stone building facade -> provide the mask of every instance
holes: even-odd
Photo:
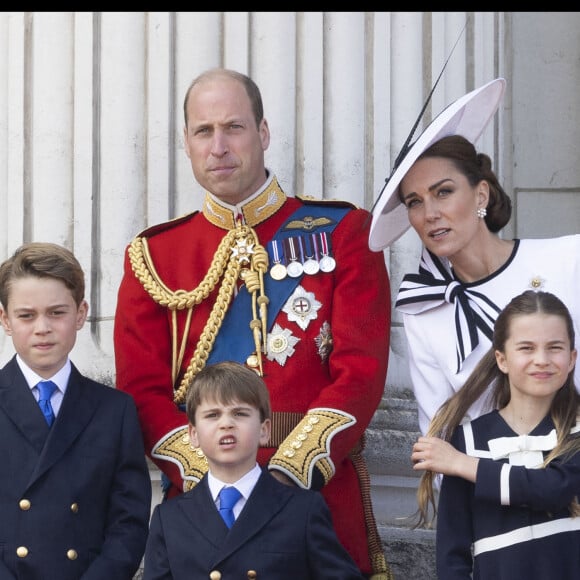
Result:
[[[541,237],[580,232],[580,91],[580,12],[4,12],[0,14],[0,260],[25,241],[54,241],[73,249],[88,274],[90,318],[72,355],[76,364],[90,376],[114,385],[112,328],[124,248],[137,232],[149,225],[198,209],[202,199],[182,147],[182,100],[189,81],[206,67],[225,66],[251,74],[261,88],[273,139],[266,158],[286,190],[322,198],[342,198],[370,209],[445,60],[449,62],[424,116],[424,124],[456,98],[499,75],[507,79],[507,92],[494,122],[477,144],[493,158],[498,174],[514,201],[514,216],[503,236]],[[410,468],[410,447],[417,435],[416,409],[406,365],[406,346],[399,315],[393,314],[386,393],[369,429],[366,453],[372,475],[375,509],[387,555],[397,578],[433,579],[433,531],[411,530],[406,517],[414,512],[417,477]],[[394,295],[404,273],[416,268],[420,247],[417,236],[410,231],[384,252]],[[0,335],[0,365],[13,354],[10,339]]]

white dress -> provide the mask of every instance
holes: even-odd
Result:
[[[409,281],[415,275],[408,275],[400,286],[396,307],[402,313],[407,340],[412,383],[418,406],[420,431],[426,433],[431,419],[439,407],[462,386],[478,362],[492,344],[482,330],[477,330],[478,345],[465,358],[458,373],[458,358],[457,337],[463,334],[464,344],[469,344],[468,332],[458,333],[457,328],[467,324],[457,304],[440,297],[451,293],[452,285],[457,285],[457,281],[439,281],[438,290]],[[516,240],[511,257],[503,267],[492,275],[475,283],[460,284],[470,295],[480,296],[476,300],[481,308],[482,319],[491,316],[490,329],[498,313],[514,296],[530,289],[551,292],[560,298],[571,312],[574,321],[577,348],[580,344],[580,234],[547,239],[530,239]],[[477,417],[489,409],[483,397],[472,406],[465,420]],[[433,268],[428,251],[424,250],[421,265]],[[580,392],[580,365],[576,364],[575,383]],[[418,297],[430,292],[434,299],[425,301]],[[447,259],[442,261],[447,271],[444,277],[451,276]],[[492,302],[497,308],[485,303]]]

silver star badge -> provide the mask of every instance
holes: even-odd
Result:
[[[254,244],[248,244],[247,240],[248,239],[245,238],[236,240],[236,247],[232,248],[232,252],[233,256],[237,258],[240,264],[245,263],[249,263],[249,256],[254,253],[253,248]]]
[[[326,320],[320,329],[320,333],[314,340],[317,347],[318,353],[323,363],[328,359],[329,355],[333,348],[333,339],[330,325]]]
[[[290,297],[282,309],[287,315],[289,321],[297,323],[303,331],[307,329],[310,321],[317,319],[317,312],[323,304],[315,298],[314,292],[307,292],[300,284]]]
[[[277,324],[275,324],[272,330],[268,335],[267,340],[267,351],[266,356],[271,361],[275,361],[282,366],[284,366],[288,357],[293,355],[295,351],[294,346],[298,343],[300,339],[293,336],[291,331],[287,329],[283,329]]]

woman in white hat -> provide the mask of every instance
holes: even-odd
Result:
[[[396,240],[411,226],[416,231],[424,246],[418,271],[404,276],[396,302],[396,308],[402,313],[407,340],[411,379],[418,406],[420,430],[425,434],[437,409],[460,388],[490,345],[495,321],[499,313],[512,297],[528,289],[548,291],[558,296],[568,307],[574,320],[576,332],[580,333],[580,234],[548,239],[502,239],[498,234],[511,217],[511,203],[493,171],[490,157],[476,150],[474,145],[499,106],[505,87],[505,79],[497,79],[457,100],[441,113],[397,162],[395,168],[374,208],[369,243],[371,250],[380,251]],[[465,420],[474,418],[490,408],[486,394],[468,410]],[[576,369],[575,383],[580,386],[580,364]]]

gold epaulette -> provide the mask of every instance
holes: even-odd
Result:
[[[325,484],[331,479],[335,472],[335,468],[330,456],[330,443],[334,435],[356,423],[355,417],[347,413],[333,409],[318,408],[310,410],[279,447],[269,463],[270,466],[275,466],[287,475],[301,487],[308,489],[312,488],[312,478],[314,466],[323,474]]]
[[[184,480],[184,492],[196,485],[208,469],[208,464],[207,459],[200,448],[193,448],[190,444],[190,440],[188,432],[188,427],[184,426],[173,431],[168,434],[160,441],[156,444],[152,450],[151,455],[157,459],[169,461],[177,465]]]
[[[320,199],[310,195],[298,195],[298,193],[295,197],[307,205],[334,205],[338,207],[343,207],[355,209],[359,209],[361,207],[349,201],[334,199]]]

